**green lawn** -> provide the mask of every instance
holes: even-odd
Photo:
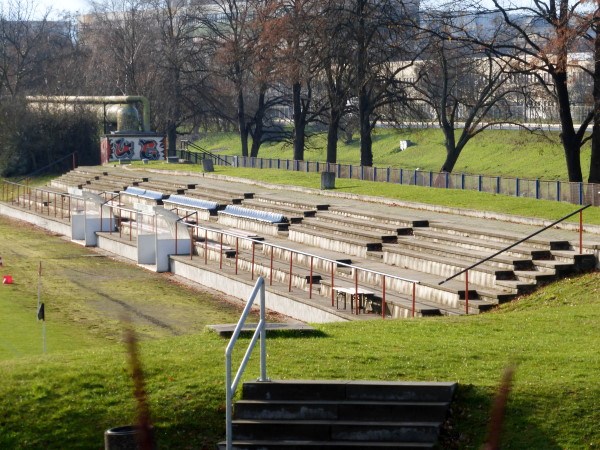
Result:
[[[453,173],[461,173],[549,180],[568,180],[563,150],[558,138],[558,132],[548,133],[544,136],[516,130],[488,130],[474,138],[468,143],[458,161]],[[376,129],[373,138],[374,165],[384,167],[392,167],[438,171],[444,162],[445,152],[443,133],[438,129],[398,129]],[[241,155],[241,146],[237,133],[208,133],[196,142],[207,150],[230,155]],[[266,158],[294,159],[292,145],[281,143],[266,143],[261,146],[258,157]],[[309,139],[304,160],[317,161],[326,161],[326,140],[324,134],[318,134]],[[341,141],[338,144],[338,164],[359,164],[360,158],[359,140],[355,140],[348,144]],[[582,151],[581,160],[584,180],[589,171],[591,149],[588,144]],[[413,144],[405,151],[399,152],[399,141],[401,140],[410,140]]]
[[[161,449],[211,449],[224,432],[224,351],[227,342],[202,327],[208,323],[234,322],[240,312],[215,299],[167,281],[166,276],[149,273],[136,267],[93,255],[90,251],[23,224],[0,218],[0,249],[5,265],[0,270],[15,277],[15,285],[0,285],[0,327],[3,344],[0,355],[0,448],[101,449],[104,429],[134,422],[135,408],[125,348],[119,343],[122,328],[116,315],[117,299],[128,298],[134,325],[142,339],[141,352],[151,410]],[[277,379],[341,379],[458,381],[459,387],[449,429],[445,433],[443,448],[479,448],[484,439],[490,403],[504,368],[513,361],[517,367],[507,411],[503,448],[521,449],[600,448],[600,360],[598,330],[600,326],[600,276],[596,272],[558,282],[485,315],[463,317],[376,321],[319,325],[315,336],[282,331],[268,340],[268,376]],[[41,355],[41,326],[35,319],[38,261],[43,261],[44,300],[47,305],[48,355]],[[253,379],[258,375],[257,358],[253,358],[244,379]],[[170,320],[171,328],[143,320],[146,315]],[[235,357],[240,359],[244,347],[239,345]]]

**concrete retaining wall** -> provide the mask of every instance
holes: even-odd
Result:
[[[203,285],[220,291],[241,299],[247,299],[251,293],[255,283],[247,283],[230,276],[226,274],[214,271],[209,268],[202,268],[187,264],[176,258],[171,258],[171,271],[175,274],[194,281]],[[273,311],[279,312],[305,322],[315,323],[344,322],[348,320],[340,316],[311,305],[306,302],[296,299],[287,298],[273,291],[266,287],[266,307]]]

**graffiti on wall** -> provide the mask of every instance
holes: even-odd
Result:
[[[165,140],[164,136],[103,136],[101,146],[102,150],[103,162],[109,162],[123,160],[139,160],[143,159],[154,160],[165,160]]]

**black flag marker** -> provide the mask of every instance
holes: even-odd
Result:
[[[38,320],[46,321],[45,320],[45,314],[44,303],[41,303],[38,310],[37,316]]]

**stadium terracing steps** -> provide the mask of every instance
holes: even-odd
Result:
[[[411,216],[408,210],[396,208],[385,213],[369,211],[368,204],[361,205],[360,209],[299,199],[291,192],[253,193],[250,186],[239,187],[235,185],[224,187],[210,181],[194,178],[197,183],[185,183],[147,174],[91,167],[74,170],[51,182],[49,189],[59,194],[80,189],[96,192],[121,192],[129,186],[136,186],[169,194],[178,194],[217,202],[220,208],[234,204],[250,209],[281,214],[289,221],[286,227],[260,232],[252,219],[237,218],[235,228],[239,233],[260,238],[254,245],[242,239],[225,238],[223,260],[219,238],[215,233],[209,234],[207,243],[201,235],[195,242],[195,260],[222,261],[223,270],[243,277],[272,276],[274,289],[306,293],[324,308],[338,309],[339,304],[334,305],[331,286],[332,270],[335,286],[352,289],[357,281],[360,287],[373,293],[373,297],[361,318],[376,317],[381,313],[383,274],[419,281],[415,288],[415,311],[417,316],[465,314],[465,285],[464,274],[440,286],[441,281],[524,237],[506,230],[501,232],[471,227],[451,220],[432,222]],[[530,292],[543,284],[576,272],[595,268],[595,255],[576,251],[572,242],[544,238],[541,234],[497,256],[469,271],[469,314],[488,310],[521,294]],[[412,283],[386,276],[386,315],[394,317],[409,317],[412,311]],[[38,194],[27,200],[42,208],[53,209],[55,217],[65,216],[66,204]],[[232,225],[225,225],[219,213],[198,224],[232,232]],[[121,223],[122,234],[135,238],[135,223],[124,219]],[[298,253],[289,254],[291,250],[318,255],[341,264],[335,264]],[[359,271],[357,275],[343,263],[368,269],[374,272]],[[260,242],[275,244],[283,248],[272,251]],[[133,207],[131,199],[121,195],[121,202]],[[290,261],[294,270],[290,281]]]

